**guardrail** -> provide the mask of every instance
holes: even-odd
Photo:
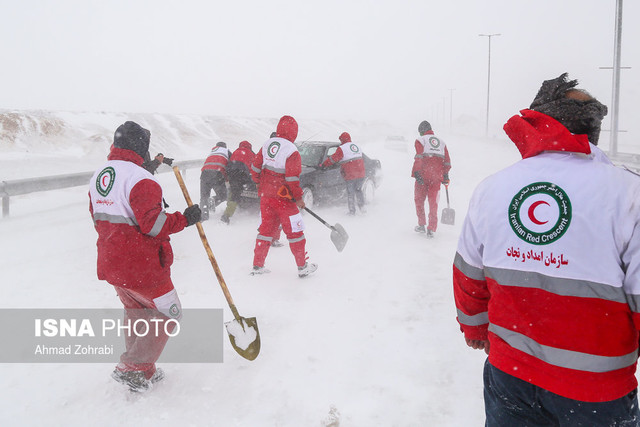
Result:
[[[10,212],[10,197],[37,192],[87,185],[94,172],[82,172],[78,173],[12,180],[4,181],[0,181],[0,197],[2,197],[2,217],[8,217]],[[204,159],[195,159],[197,160],[174,161],[172,166],[177,166],[183,171],[192,168],[198,168],[202,166]],[[171,171],[171,169],[161,167],[157,169],[157,173],[162,173]]]
[[[640,154],[630,153],[618,153],[614,156],[609,156],[610,160],[615,164],[619,166],[623,166],[637,173],[640,173]]]

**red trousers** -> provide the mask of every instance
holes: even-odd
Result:
[[[304,225],[301,214],[295,203],[289,200],[277,197],[262,197],[260,206],[261,210],[261,223],[258,230],[254,252],[253,266],[263,267],[274,236],[279,236],[278,229],[280,225],[288,240],[290,249],[295,259],[296,265],[300,267],[304,266],[306,262],[306,250],[305,252],[306,240],[304,234]]]
[[[435,232],[437,228],[438,216],[438,202],[441,183],[440,181],[434,182],[427,181],[423,184],[419,184],[416,179],[414,190],[414,198],[418,220],[418,224],[422,226],[427,225],[427,229]],[[428,225],[427,224],[425,213],[425,200],[428,199],[429,208]]]
[[[167,320],[171,318],[178,320],[181,316],[180,302],[173,286],[169,280],[172,290],[162,295],[146,295],[144,290],[135,290],[119,287],[114,287],[125,309],[124,325],[131,325],[131,332],[124,331],[125,339],[125,351],[121,356],[117,369],[124,371],[143,371],[147,380],[156,372],[155,363],[159,358],[167,342],[169,337],[165,332],[164,326],[159,327],[157,335],[155,328],[145,332],[145,324],[154,325],[149,319],[162,319]],[[171,335],[176,324],[172,322],[166,328]],[[139,334],[134,333],[135,328]],[[158,288],[166,288],[166,285]]]

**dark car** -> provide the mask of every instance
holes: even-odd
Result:
[[[325,168],[320,168],[320,164],[335,152],[340,145],[340,142],[310,141],[296,144],[301,155],[302,165],[302,170],[300,178],[300,184],[303,190],[303,199],[307,207],[311,208],[316,204],[343,200],[346,196],[346,186],[338,164]],[[382,181],[381,164],[379,160],[372,159],[363,153],[366,177],[363,186],[365,197],[365,203],[369,203],[375,198],[375,191]],[[255,206],[259,200],[255,185],[251,184],[245,186],[239,201],[241,207],[248,207]]]
[[[346,197],[346,187],[344,179],[342,178],[340,165],[336,164],[326,168],[319,168],[321,164],[336,151],[340,144],[339,142],[311,141],[306,141],[296,145],[301,155],[302,161],[302,172],[300,178],[300,184],[303,190],[303,200],[310,209],[315,204],[337,201]],[[375,195],[375,190],[381,183],[382,179],[381,164],[379,160],[372,159],[363,153],[366,177],[363,186],[365,197],[365,203],[370,203]]]

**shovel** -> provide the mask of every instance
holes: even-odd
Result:
[[[202,242],[231,311],[234,317],[232,321],[225,323],[225,324],[233,349],[241,356],[249,360],[253,360],[258,356],[260,349],[260,339],[257,322],[255,317],[247,318],[240,316],[227,287],[217,262],[209,245],[201,223],[197,221],[196,226]],[[188,206],[192,206],[193,204],[185,184],[178,167],[174,165],[173,169]]]
[[[311,210],[305,206],[304,209],[313,216],[330,229],[332,230],[330,236],[331,239],[338,252],[342,252],[347,242],[349,237],[346,231],[343,226],[337,223],[334,225],[329,224],[319,216]]]
[[[451,208],[450,209],[449,200],[448,185],[445,185],[446,194],[447,200],[447,207],[442,210],[441,218],[441,222],[444,224],[450,225],[454,225],[455,221],[455,210]]]
[[[323,224],[332,230],[330,237],[332,241],[338,252],[342,252],[347,242],[349,237],[346,231],[343,226],[337,223],[335,225],[331,225],[324,220],[318,215],[310,209],[305,206],[304,209]],[[296,201],[290,191],[286,186],[282,186],[278,192],[278,196],[289,199],[295,202]]]

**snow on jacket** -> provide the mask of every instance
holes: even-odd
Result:
[[[442,182],[444,174],[448,173],[451,168],[451,163],[448,150],[445,143],[439,138],[435,136],[433,131],[427,131],[425,134],[420,136],[415,142],[415,149],[416,153],[414,163],[412,169],[411,176],[414,177],[417,171],[425,182],[438,183]]]
[[[178,212],[170,214],[166,213],[162,206],[162,189],[152,174],[141,167],[143,159],[133,151],[112,147],[107,163],[91,177],[89,194],[91,215],[98,235],[97,246],[97,274],[99,279],[108,281],[112,285],[130,288],[159,286],[168,283],[173,256],[169,235],[181,231],[188,223],[183,214]]]
[[[363,156],[362,152],[356,144],[350,141],[344,141],[338,148],[335,153],[326,159],[321,166],[326,167],[339,163],[341,167],[341,174],[345,180],[351,180],[365,177],[365,170]]]
[[[453,266],[454,292],[459,324],[467,339],[490,341],[489,363],[502,371],[564,397],[588,402],[602,402],[620,398],[637,387],[635,375],[640,322],[640,178],[591,154],[586,135],[574,135],[553,118],[531,110],[523,110],[508,121],[504,128],[523,156],[523,160],[485,179],[474,192],[462,230]]]
[[[207,157],[201,170],[217,170],[221,172],[226,176],[226,167],[229,161],[230,156],[230,152],[227,147],[218,146],[214,146],[208,157]]]
[[[278,137],[274,137],[266,141],[258,152],[251,167],[252,178],[258,185],[258,192],[260,197],[279,197],[278,192],[283,185],[287,186],[296,200],[302,199],[302,190],[300,186],[300,175],[302,170],[300,153],[294,143],[284,138]]]

